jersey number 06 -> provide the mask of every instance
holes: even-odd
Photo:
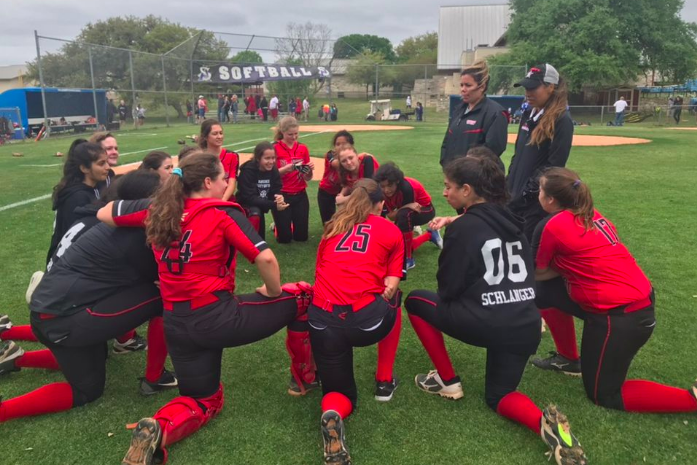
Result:
[[[487,240],[481,250],[486,270],[485,274],[483,278],[489,285],[497,285],[501,283],[504,278],[505,270],[504,272],[503,242],[498,238]],[[510,281],[517,283],[523,282],[526,278],[528,274],[524,260],[520,255],[522,248],[522,243],[519,241],[505,243],[505,250],[507,258],[506,262],[508,266],[507,276]],[[494,259],[496,255],[499,259]]]

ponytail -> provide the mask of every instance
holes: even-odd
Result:
[[[542,115],[538,124],[533,131],[530,138],[529,145],[541,146],[543,142],[553,140],[555,134],[556,122],[567,110],[568,105],[567,88],[565,81],[560,76],[559,81],[545,106],[543,115]],[[553,85],[551,84],[542,84],[545,85]]]
[[[376,181],[366,178],[357,181],[348,200],[340,210],[336,212],[329,222],[326,223],[324,230],[323,239],[327,239],[336,235],[345,233],[349,231],[357,224],[365,222],[371,212],[374,210],[375,206],[384,200],[383,194]]]
[[[595,213],[593,200],[589,187],[580,178],[576,172],[565,168],[553,167],[544,171],[540,180],[540,185],[546,195],[556,200],[562,208],[569,211],[574,214],[575,218],[583,225],[587,232],[594,228],[593,218]]]
[[[172,242],[178,241],[181,236],[181,224],[185,199],[195,192],[202,190],[206,178],[215,179],[222,173],[222,165],[217,155],[203,152],[198,152],[187,156],[181,163],[177,169],[157,191],[152,203],[145,223],[147,240],[148,244],[161,248],[169,247]]]
[[[283,139],[283,133],[290,131],[288,130],[299,128],[299,125],[295,117],[291,116],[285,116],[280,120],[278,124],[274,129],[274,140],[279,141]]]

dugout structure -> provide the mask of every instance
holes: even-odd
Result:
[[[37,132],[48,118],[51,132],[80,132],[98,127],[96,123],[87,123],[88,119],[95,118],[99,122],[106,122],[106,91],[102,90],[43,88],[43,97],[46,103],[46,115],[44,115],[42,96],[42,89],[38,87],[29,87],[27,88],[11,89],[0,94],[0,108],[17,108],[20,114],[19,123],[26,133]],[[65,118],[66,124],[59,124],[61,118]]]

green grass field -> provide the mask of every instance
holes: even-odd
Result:
[[[694,181],[697,173],[696,133],[632,125],[622,128],[578,128],[579,134],[622,135],[649,138],[653,143],[635,146],[574,148],[568,164],[592,187],[597,207],[616,224],[622,238],[656,287],[658,324],[653,337],[636,358],[629,375],[688,388],[697,376],[697,357],[693,356],[697,338],[697,279],[694,265],[697,254]],[[456,369],[463,380],[466,397],[456,403],[425,395],[413,385],[413,375],[431,369],[430,362],[405,317],[395,371],[402,382],[392,402],[383,404],[373,400],[376,347],[356,350],[355,367],[359,388],[359,407],[347,421],[348,443],[355,464],[544,464],[546,447],[535,434],[492,413],[483,401],[485,350],[447,340]],[[297,399],[285,394],[289,375],[283,333],[255,344],[225,351],[222,381],[226,390],[226,406],[221,415],[193,437],[170,448],[171,464],[321,464],[320,392]],[[64,413],[13,421],[0,426],[1,464],[119,464],[131,437],[124,425],[149,415],[177,393],[169,392],[145,399],[137,393],[137,377],[142,376],[146,356],[142,353],[109,357],[106,394],[93,404]],[[580,380],[529,368],[519,388],[540,405],[555,402],[568,416],[592,464],[684,464],[697,462],[697,414],[639,415],[596,408],[585,396]],[[16,324],[29,323],[24,294],[31,272],[43,268],[54,217],[47,198],[5,210],[1,207],[48,194],[60,176],[60,160],[52,156],[57,151],[67,152],[70,138],[54,138],[41,142],[0,147],[0,229],[5,246],[1,247],[0,313],[9,313]],[[408,132],[355,132],[358,149],[375,154],[380,162],[395,160],[407,174],[420,179],[430,192],[440,215],[452,213],[441,195],[442,179],[437,159],[445,125],[426,121]],[[316,248],[322,230],[315,202],[317,182],[308,188],[312,205],[310,242],[282,247],[270,242],[281,263],[283,281],[312,280]],[[160,127],[149,126],[137,131],[124,131],[117,135],[124,164],[141,159],[148,149],[158,148],[177,153],[177,140],[196,131],[192,126]],[[62,380],[61,373],[27,369],[0,378],[0,393],[6,400],[48,383]],[[438,250],[428,243],[416,253],[417,266],[402,287],[405,293],[415,288],[434,289]],[[269,124],[226,126],[226,144],[248,153],[259,138],[270,137]],[[239,292],[250,292],[261,282],[250,265],[242,260],[237,271]],[[331,132],[301,135],[313,156],[321,156],[330,144]],[[543,355],[554,347],[549,334],[545,334],[538,353]],[[40,348],[39,344],[21,343],[26,350]],[[508,163],[512,150],[511,144],[503,159]],[[10,156],[17,151],[25,153],[21,159]]]

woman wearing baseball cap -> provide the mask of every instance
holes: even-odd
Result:
[[[524,230],[526,237],[530,240],[537,224],[546,214],[537,200],[539,191],[539,178],[542,171],[549,167],[565,167],[571,147],[573,134],[573,123],[568,111],[567,91],[566,84],[552,65],[544,64],[530,69],[525,78],[513,85],[524,88],[526,99],[530,106],[522,115],[514,153],[509,169],[507,180],[507,186],[511,194],[510,209],[525,219]]]

